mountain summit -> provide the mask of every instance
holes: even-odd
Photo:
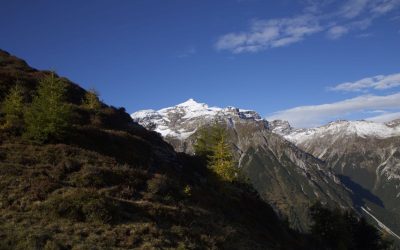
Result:
[[[197,128],[209,123],[216,122],[222,120],[229,119],[233,122],[235,120],[261,120],[260,115],[254,111],[241,109],[233,107],[220,108],[218,107],[210,107],[204,103],[198,103],[193,99],[189,99],[184,102],[171,107],[164,108],[157,111],[153,110],[143,110],[136,112],[131,115],[132,119],[142,125],[159,133],[164,137],[169,137],[181,139],[185,139],[196,132]]]

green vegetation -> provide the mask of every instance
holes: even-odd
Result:
[[[209,167],[219,176],[225,181],[233,181],[237,179],[238,172],[237,169],[238,169],[234,162],[230,147],[227,143],[223,135],[212,148],[212,154],[209,159]]]
[[[54,72],[40,80],[36,95],[33,99],[32,103],[25,113],[26,131],[26,136],[40,142],[44,142],[53,139],[59,139],[63,138],[68,130],[71,126],[70,121],[71,112],[70,107],[65,101],[66,84],[59,78],[56,78]]]
[[[101,103],[99,99],[99,93],[95,89],[91,89],[86,92],[83,102],[83,106],[90,110],[94,111],[95,112],[99,112],[99,111],[101,108]]]
[[[213,170],[222,180],[231,182],[238,179],[238,169],[234,161],[232,154],[232,150],[227,140],[227,132],[225,128],[221,125],[216,124],[210,127],[202,128],[198,133],[198,137],[194,146],[196,155],[208,160],[208,164],[209,168]]]
[[[331,210],[318,203],[310,207],[310,212],[313,222],[311,229],[311,233],[317,248],[322,249],[348,249],[361,250],[372,249],[370,250],[390,249],[391,245],[389,241],[383,239],[381,233],[373,226],[367,223],[364,218],[359,218],[351,211],[344,211],[337,209]]]
[[[69,189],[65,191],[61,190],[52,194],[43,205],[43,209],[47,216],[53,216],[56,218],[66,218],[75,221],[108,223],[113,222],[118,220],[118,207],[114,202],[105,196],[99,194],[93,189],[81,189],[77,190]]]
[[[6,96],[4,101],[2,104],[2,111],[4,114],[5,123],[2,125],[2,129],[9,130],[17,134],[21,133],[24,126],[23,116],[24,112],[24,99],[23,92],[22,88],[20,84],[16,84],[10,91],[8,95]]]

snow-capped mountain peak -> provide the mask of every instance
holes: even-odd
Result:
[[[191,98],[184,102],[171,107],[164,108],[159,110],[143,110],[135,112],[131,115],[132,119],[147,128],[158,132],[163,136],[175,137],[179,139],[187,138],[191,135],[200,127],[211,122],[225,120],[231,123],[242,120],[262,120],[259,114],[254,111],[241,109],[233,107],[220,108],[218,107],[210,107],[204,103],[200,103]]]
[[[191,109],[206,108],[208,108],[208,105],[204,103],[199,103],[194,100],[194,99],[191,98],[186,101],[175,106],[180,107],[187,107]]]
[[[362,120],[356,121],[338,120],[319,127],[306,129],[295,129],[291,127],[288,122],[282,121],[274,121],[270,123],[272,132],[279,134],[286,138],[288,140],[296,144],[302,143],[309,140],[313,140],[317,138],[322,138],[328,136],[333,137],[354,136],[362,138],[371,137],[381,139],[397,136],[400,136],[400,124],[395,121],[388,123],[380,123]]]

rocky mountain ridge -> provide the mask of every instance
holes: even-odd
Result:
[[[369,204],[370,212],[372,212],[399,234],[400,230],[400,212],[398,208],[400,207],[400,120],[399,119],[385,123],[378,123],[367,121],[336,121],[320,127],[307,129],[293,129],[288,122],[282,121],[276,121],[271,129],[275,133],[280,135],[301,149],[324,161],[329,168],[333,170],[344,179],[347,184],[361,198],[356,202],[360,205]]]
[[[193,146],[196,136],[196,129],[214,122],[225,124],[230,132],[231,141],[234,146],[239,165],[250,178],[262,197],[274,206],[277,211],[288,217],[296,227],[303,228],[306,220],[303,211],[299,211],[299,207],[318,199],[337,202],[340,206],[347,207],[353,206],[362,213],[365,207],[398,234],[400,227],[399,205],[400,189],[399,179],[400,173],[400,154],[399,150],[400,140],[400,119],[385,124],[366,121],[337,121],[318,128],[302,129],[292,128],[289,122],[279,120],[271,121],[263,120],[257,112],[230,107],[226,108],[209,107],[191,99],[184,103],[157,111],[140,111],[131,115],[134,120],[147,128],[161,133],[166,140],[173,145],[176,150],[193,154]]]
[[[236,117],[240,119],[258,121],[262,120],[260,115],[254,111],[240,109],[233,107],[220,108],[216,107],[210,107],[204,103],[199,103],[192,99],[186,101],[175,106],[161,109],[157,111],[153,110],[143,110],[133,113],[131,116],[134,121],[138,122],[144,126],[153,130],[159,133],[164,137],[173,137],[183,139],[185,139],[196,132],[197,128],[208,123],[217,121],[226,118],[231,118]]]
[[[226,126],[238,165],[249,178],[251,182],[265,200],[272,204],[276,211],[288,219],[292,226],[301,230],[306,230],[308,226],[307,209],[313,202],[320,200],[333,206],[351,207],[351,195],[332,171],[325,167],[323,162],[309,154],[299,149],[291,143],[270,131],[270,124],[259,116],[258,112],[230,107],[225,108],[209,107],[205,104],[196,102],[191,99],[183,103],[157,111],[151,110],[138,111],[132,114],[133,120],[149,129],[159,132],[176,150],[188,153],[193,153],[193,145],[196,140],[196,132],[198,128],[206,127],[214,123],[222,124]]]
[[[271,123],[271,129],[273,132],[281,135],[290,141],[296,143],[302,143],[313,138],[328,136],[334,136],[338,137],[349,136],[355,136],[363,138],[372,138],[383,139],[393,137],[400,136],[400,120],[395,120],[385,123],[380,123],[362,120],[356,121],[338,120],[340,121],[331,122],[326,125],[315,128],[301,129],[296,129],[290,126],[290,124],[286,121],[276,120]]]

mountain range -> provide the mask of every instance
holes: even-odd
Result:
[[[317,128],[303,129],[292,128],[287,121],[276,120],[272,122],[262,118],[257,112],[233,107],[222,108],[214,107],[190,99],[183,103],[159,110],[143,110],[131,114],[132,119],[147,128],[161,134],[176,150],[192,154],[194,153],[193,146],[196,140],[198,129],[214,123],[224,124],[228,130],[238,164],[262,197],[272,205],[277,212],[287,219],[292,227],[302,230],[307,230],[309,222],[305,208],[317,200],[337,206],[356,209],[360,214],[364,214],[395,237],[400,233],[400,120],[396,120],[384,124],[365,121],[337,121]]]

